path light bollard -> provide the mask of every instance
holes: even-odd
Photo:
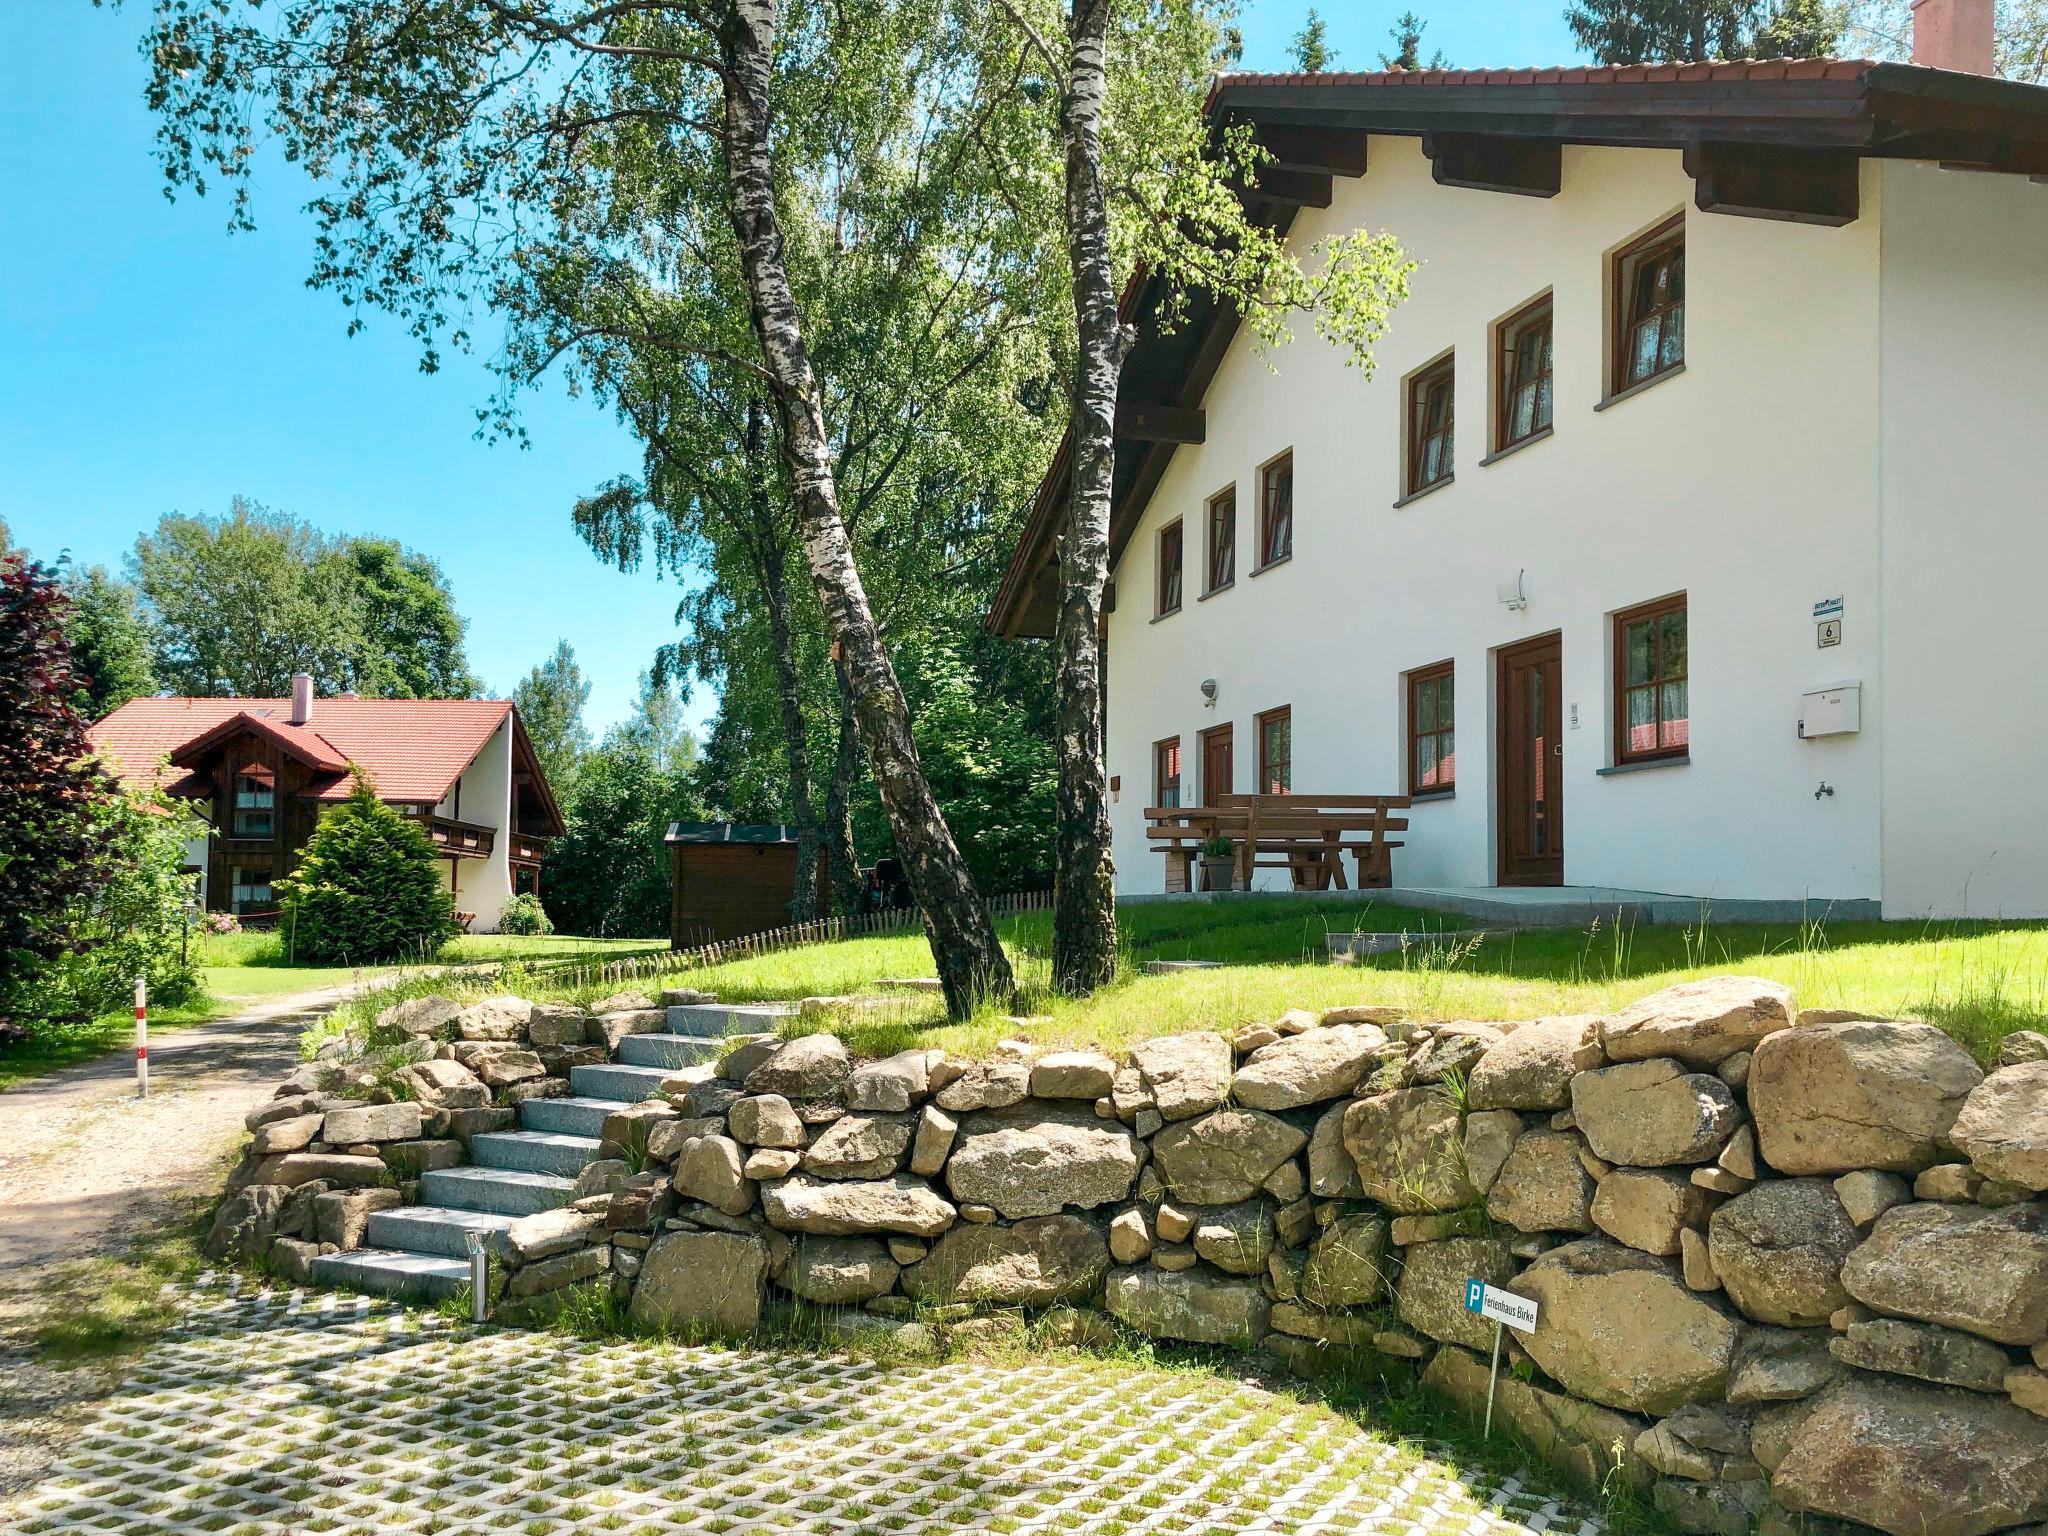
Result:
[[[147,1003],[145,978],[139,977],[135,980],[134,999],[136,1027],[135,1040],[135,1053],[138,1097],[147,1098],[149,1089]]]
[[[465,1236],[470,1262],[470,1276],[472,1295],[471,1320],[475,1325],[487,1322],[488,1303],[489,1259],[486,1233],[479,1231],[469,1231]]]

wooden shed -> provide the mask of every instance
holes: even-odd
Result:
[[[715,940],[726,940],[783,927],[789,923],[797,857],[797,829],[786,825],[681,822],[670,825],[666,837],[672,858],[671,946],[681,949]],[[821,898],[827,887],[826,860],[821,846],[817,876]]]

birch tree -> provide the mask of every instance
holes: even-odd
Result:
[[[318,252],[311,280],[356,309],[384,308],[404,318],[431,369],[444,345],[469,346],[483,316],[513,310],[537,256],[550,265],[581,241],[592,260],[636,264],[665,289],[701,295],[712,245],[667,244],[609,195],[623,168],[654,167],[688,187],[715,177],[752,337],[744,352],[720,329],[646,332],[640,342],[752,375],[771,404],[805,565],[834,648],[846,668],[864,746],[955,1017],[1014,989],[1007,958],[919,764],[906,706],[861,576],[843,510],[827,404],[790,276],[777,173],[777,149],[801,148],[811,126],[804,100],[900,69],[898,7],[874,0],[825,7],[795,0],[575,0],[159,0],[148,42],[162,158],[172,189],[228,183],[237,222],[247,223],[256,143],[267,136],[315,176]]]
[[[1331,234],[1300,249],[1249,216],[1235,189],[1253,181],[1268,158],[1247,126],[1213,122],[1203,109],[1206,82],[1224,54],[1226,9],[1208,0],[999,0],[1015,72],[1041,76],[1050,110],[1019,110],[1013,123],[982,138],[1014,193],[1021,222],[1052,234],[1065,258],[1066,307],[1074,329],[1069,380],[1069,493],[1059,541],[1058,607],[1054,639],[1058,720],[1054,980],[1066,992],[1087,993],[1113,980],[1116,963],[1114,884],[1102,743],[1101,624],[1110,542],[1115,410],[1122,369],[1135,335],[1119,305],[1127,284],[1144,275],[1159,286],[1161,323],[1176,324],[1192,291],[1201,288],[1235,310],[1257,345],[1279,345],[1300,322],[1370,374],[1373,347],[1405,292],[1411,267],[1392,235],[1361,230]],[[1003,42],[991,42],[993,80],[1003,79]]]

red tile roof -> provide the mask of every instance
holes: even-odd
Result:
[[[1227,72],[1216,77],[1215,90],[1240,85],[1273,86],[1452,86],[1614,84],[1756,80],[1858,80],[1874,66],[1868,59],[1813,58],[1715,61],[1634,65],[1405,70],[1365,72]]]
[[[185,775],[159,765],[178,751],[246,713],[257,728],[330,777],[316,789],[316,799],[341,799],[348,793],[349,775],[334,764],[356,764],[367,771],[382,799],[427,803],[441,800],[512,710],[504,700],[422,700],[322,698],[316,699],[308,726],[290,725],[290,699],[145,698],[129,702],[89,729],[89,740],[124,781],[137,786],[174,788]]]

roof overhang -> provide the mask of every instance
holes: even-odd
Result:
[[[255,734],[274,744],[278,749],[320,774],[346,774],[350,763],[332,745],[306,727],[282,727],[275,721],[243,710],[180,745],[168,758],[172,766],[189,769],[201,762],[212,749],[243,733]]]
[[[1284,233],[1301,206],[1329,206],[1332,177],[1362,175],[1371,135],[1419,137],[1440,184],[1518,195],[1553,196],[1559,189],[1565,144],[1680,150],[1701,211],[1830,225],[1857,218],[1858,161],[1867,157],[1928,160],[1975,169],[2048,178],[2048,88],[1915,66],[1844,60],[1792,60],[1601,68],[1222,76],[1205,106],[1217,125],[1247,123],[1274,157],[1255,187],[1239,189],[1250,217]],[[1155,322],[1162,292],[1145,278],[1126,297],[1138,333],[1120,382],[1111,524],[1112,571],[1179,443],[1200,440],[1202,399],[1239,325],[1231,308],[1195,292],[1180,326],[1168,333]],[[1057,608],[1057,533],[1068,495],[1068,442],[1061,441],[991,607],[988,627],[1009,637],[1050,635]]]

